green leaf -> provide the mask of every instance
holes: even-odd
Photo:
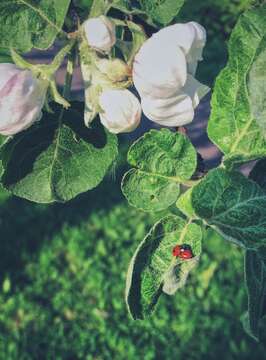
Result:
[[[91,7],[93,2],[93,0],[74,0],[74,5],[78,7],[88,11]]]
[[[4,48],[0,48],[0,63],[13,63],[13,61],[9,51],[7,50],[9,49]]]
[[[138,25],[133,22],[129,21],[127,21],[127,25],[132,35],[132,40],[130,52],[128,57],[127,61],[130,65],[132,63],[136,54],[139,50],[140,48],[147,38],[144,31],[141,26]]]
[[[245,279],[248,296],[248,312],[244,316],[242,320],[245,329],[248,334],[258,341],[259,339],[259,329],[260,321],[266,313],[264,308],[266,295],[266,267],[256,251],[248,250],[245,255]]]
[[[179,208],[183,214],[190,218],[195,218],[196,216],[195,212],[193,208],[192,201],[192,194],[193,188],[190,188],[179,197],[176,203],[177,208]]]
[[[197,215],[205,221],[227,239],[247,248],[254,249],[266,244],[266,193],[254,182],[245,178],[240,172],[229,172],[223,169],[216,169],[211,171],[200,183],[193,188],[192,197],[192,205]]]
[[[130,14],[132,15],[139,14],[145,14],[145,12],[139,8],[138,8],[132,4],[132,1],[126,0],[113,0],[111,6],[113,8],[121,11],[126,14]]]
[[[108,1],[104,0],[93,0],[90,10],[90,17],[97,17],[103,15],[105,15],[111,7],[112,1],[113,0]]]
[[[159,211],[165,209],[175,202],[179,194],[180,188],[179,184],[189,179],[193,174],[196,168],[197,155],[195,150],[187,137],[179,133],[172,132],[167,129],[161,129],[160,131],[152,130],[147,133],[135,142],[131,147],[128,153],[128,161],[130,165],[136,167],[127,172],[122,181],[122,190],[130,204],[140,209],[147,211]]]
[[[2,146],[0,153],[4,169],[1,181],[4,187],[16,195],[40,203],[48,203],[56,201],[67,201],[82,193],[95,187],[100,183],[117,154],[117,143],[116,136],[109,134],[100,127],[94,124],[90,130],[83,125],[83,119],[80,113],[74,110],[65,111],[61,121],[59,110],[52,114],[45,113],[40,123],[17,135]]]
[[[140,0],[140,3],[142,8],[151,19],[156,23],[164,26],[168,24],[176,17],[184,3],[185,0]]]
[[[265,89],[266,77],[265,69],[266,55],[266,5],[258,8],[253,8],[244,13],[240,18],[233,32],[229,42],[229,61],[226,67],[217,78],[212,99],[212,110],[208,128],[208,134],[210,138],[220,149],[225,155],[225,164],[231,167],[235,164],[239,164],[254,159],[261,158],[266,156],[266,141],[261,131],[266,122],[266,93]]]
[[[70,0],[2,0],[0,4],[0,47],[7,48],[12,47],[19,51],[25,52],[30,51],[33,47],[39,49],[46,49],[52,45],[58,33],[62,32],[62,28],[64,21],[70,2]]]
[[[202,234],[200,226],[173,215],[169,215],[156,223],[138,247],[130,263],[127,276],[126,293],[126,300],[129,312],[134,319],[143,319],[151,314],[162,292],[169,294],[173,294],[174,292],[185,284],[188,274],[196,264],[199,258],[201,251],[201,244]],[[173,246],[184,244],[190,245],[194,257],[190,260],[183,260],[173,257],[172,252]]]

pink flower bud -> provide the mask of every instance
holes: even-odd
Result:
[[[45,99],[47,87],[47,83],[34,77],[31,71],[19,69],[15,64],[3,63],[0,66],[0,134],[8,136],[13,135],[31,126],[34,122],[40,118]]]
[[[89,45],[93,48],[97,50],[105,52],[109,52],[116,41],[115,26],[106,16],[101,16],[97,18],[91,18],[87,20],[84,24],[85,33]]]

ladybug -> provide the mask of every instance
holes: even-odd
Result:
[[[181,252],[181,246],[179,245],[177,245],[173,248],[172,253],[174,257],[179,257]]]
[[[185,260],[193,258],[193,254],[190,246],[186,244],[182,244],[184,245],[177,245],[173,248],[172,253],[174,257],[178,257]]]

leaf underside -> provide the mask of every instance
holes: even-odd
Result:
[[[131,261],[128,271],[126,289],[126,300],[129,312],[134,319],[143,319],[151,314],[162,292],[169,294],[173,294],[178,289],[184,285],[189,273],[197,263],[201,252],[201,241],[202,235],[200,226],[177,216],[169,215],[156,223],[138,247]],[[194,256],[191,260],[182,260],[174,258],[172,254],[173,246],[183,244],[190,245]]]

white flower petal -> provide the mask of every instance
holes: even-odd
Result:
[[[147,97],[142,98],[142,109],[145,116],[154,122],[164,126],[168,126],[173,127],[185,125],[193,121],[194,116],[194,111],[192,101],[188,95],[184,94],[180,94],[167,99],[158,99]]]
[[[141,96],[164,97],[170,97],[185,85],[187,73],[187,69],[185,57],[181,49],[177,47],[165,46],[159,42],[150,39],[145,42],[136,56],[133,66],[133,81],[136,88]]]
[[[140,122],[141,116],[141,107],[139,102],[136,96],[128,90],[123,90],[112,89],[103,91],[99,99],[99,103],[103,111],[99,113],[101,122],[110,132],[117,134],[119,133],[130,132],[136,129]]]
[[[182,91],[191,97],[194,109],[197,107],[200,101],[210,90],[208,86],[202,84],[192,76],[189,74],[188,73],[187,80],[187,81]]]

